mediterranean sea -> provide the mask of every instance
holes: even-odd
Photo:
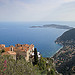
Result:
[[[50,57],[58,51],[56,50],[59,50],[62,46],[57,44],[56,45],[54,41],[57,40],[55,39],[64,33],[66,30],[67,32],[67,29],[63,29],[49,28],[30,28],[30,26],[39,26],[49,24],[55,24],[66,25],[74,27],[75,22],[0,22],[0,44],[5,44],[7,48],[9,45],[14,45],[19,43],[20,44],[33,44],[36,46],[34,47],[38,49],[37,50],[41,53],[43,57]]]

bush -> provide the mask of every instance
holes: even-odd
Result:
[[[38,74],[39,72],[38,73],[34,66],[32,64],[25,61],[24,59],[17,60],[17,62],[15,60],[11,58],[11,56],[8,56],[6,55],[6,56],[2,56],[0,57],[0,75],[1,75],[2,72],[2,75],[40,75]],[[2,71],[5,70],[5,72]],[[5,65],[5,67],[3,67]],[[5,67],[7,67],[5,68]],[[4,63],[5,63],[5,64]]]

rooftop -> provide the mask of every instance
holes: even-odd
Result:
[[[11,51],[7,51],[7,52],[2,53],[2,55],[16,55],[16,52]]]

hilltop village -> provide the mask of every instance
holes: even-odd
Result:
[[[36,47],[35,49],[33,44],[30,45],[26,44],[17,44],[14,46],[12,45],[8,47],[4,47],[6,46],[4,44],[0,44],[0,75],[62,75],[58,73],[55,68],[54,60],[51,58],[42,57],[42,55],[38,52],[37,51]]]
[[[24,56],[25,60],[28,61],[32,59],[33,62],[34,54],[34,45],[32,43],[31,45],[25,44],[15,44],[15,46],[12,45],[8,47],[5,47],[5,44],[0,44],[0,51],[3,51],[2,55],[1,53],[2,57],[4,55],[11,55],[13,58],[14,59],[16,60],[17,59],[17,55],[21,55]],[[41,56],[39,52],[37,52],[38,58],[42,57]]]

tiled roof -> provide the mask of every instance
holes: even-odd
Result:
[[[5,51],[10,51],[10,47],[5,47]]]
[[[16,44],[15,46],[17,47],[15,47],[12,45],[9,47],[5,47],[4,50],[5,48],[5,52],[8,51],[10,51],[10,47],[14,47],[12,48],[14,48],[14,51],[24,51],[33,50],[31,49],[35,46],[32,44],[31,45],[25,44],[21,45],[23,44]]]
[[[29,47],[23,47],[23,51],[24,50],[28,51],[29,49]]]
[[[30,46],[30,49],[31,51],[34,46],[32,43]]]
[[[1,49],[1,44],[0,47]]]
[[[25,47],[29,47],[31,45],[25,44]]]
[[[16,52],[12,51],[8,51],[8,53],[12,55],[16,55]]]

